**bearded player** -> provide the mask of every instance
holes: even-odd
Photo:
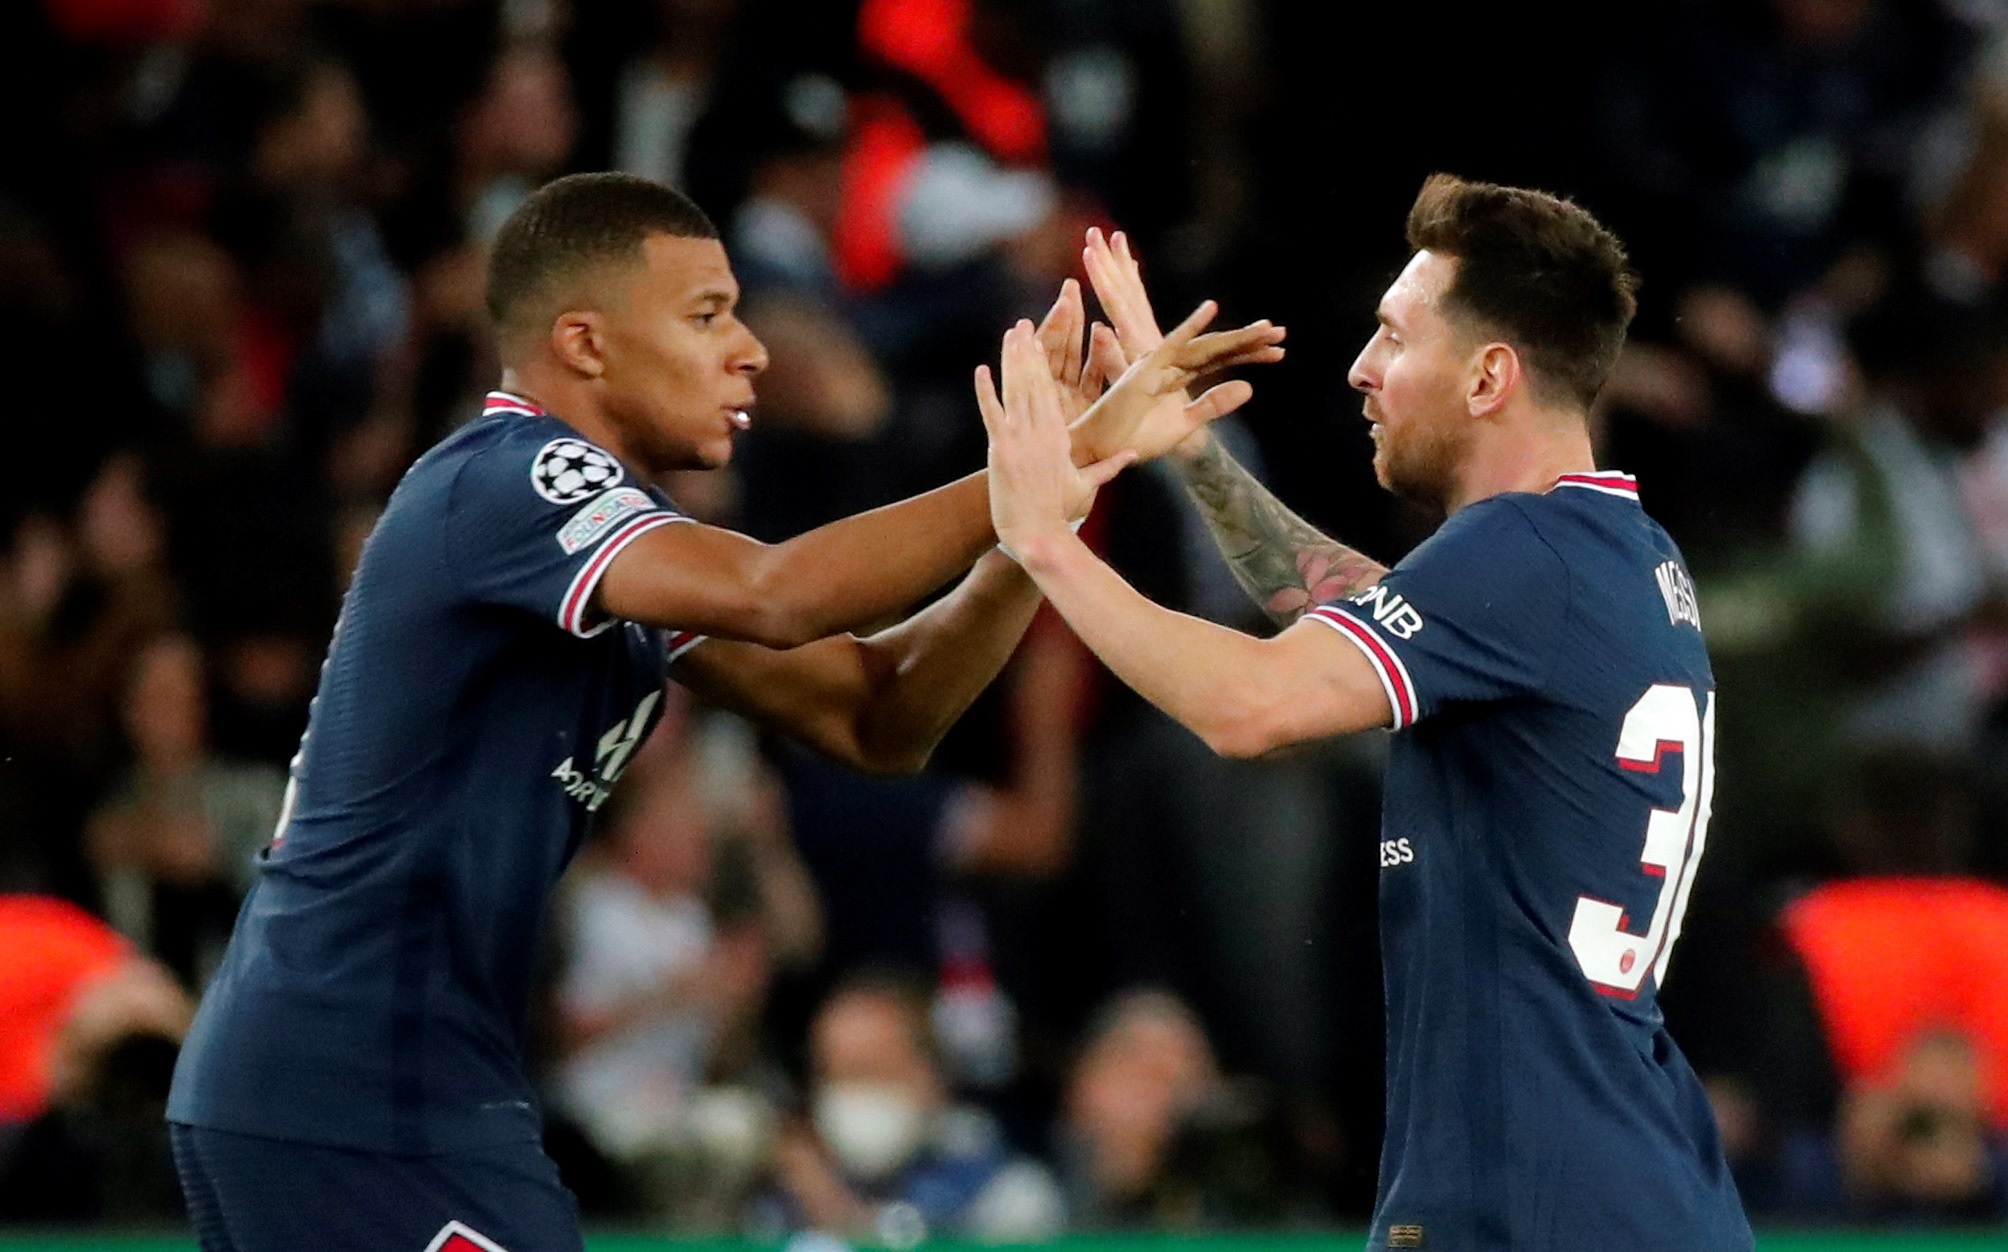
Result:
[[[1005,359],[1004,420],[991,422],[991,497],[997,532],[1080,636],[1120,678],[1223,754],[1253,755],[1296,742],[1375,728],[1394,730],[1377,852],[1388,1031],[1387,1130],[1369,1248],[1505,1252],[1733,1252],[1753,1245],[1701,1085],[1665,1029],[1657,1003],[1706,839],[1713,783],[1714,683],[1688,571],[1672,539],[1642,510],[1633,478],[1595,466],[1587,416],[1634,314],[1636,280],[1618,240],[1578,206],[1539,193],[1437,176],[1426,183],[1407,219],[1412,258],[1380,302],[1377,329],[1350,369],[1372,432],[1377,479],[1394,493],[1448,515],[1441,527],[1391,570],[1325,537],[1285,510],[1202,431],[1174,459],[1190,493],[1241,581],[1287,628],[1261,640],[1152,605],[1068,532],[1065,506],[1085,481],[1070,461],[1063,413],[1025,330]],[[1129,348],[1149,347],[1156,333],[1127,253],[1091,239],[1090,276]]]
[[[736,316],[737,286],[712,222],[680,193],[644,180],[606,174],[565,177],[535,192],[499,232],[487,290],[504,372],[481,415],[419,459],[401,481],[367,544],[343,606],[275,838],[181,1056],[167,1113],[184,1190],[205,1252],[578,1250],[577,1208],[545,1154],[523,1044],[533,962],[550,892],[632,753],[656,723],[665,675],[860,768],[918,769],[940,736],[1007,659],[1038,605],[1035,586],[995,549],[982,474],[772,546],[686,519],[651,480],[666,469],[722,467],[748,417],[767,352]],[[1046,343],[1077,410],[1081,485],[1066,511],[1083,515],[1097,486],[1133,458],[1156,454],[1248,396],[1246,384],[1228,384],[1187,407],[1182,391],[1200,370],[1280,356],[1280,331],[1261,325],[1195,339],[1207,306],[1088,409],[1096,372],[1082,367],[1079,289],[1069,283],[1048,322]],[[923,611],[866,638],[843,633],[896,616],[967,569],[966,579]]]

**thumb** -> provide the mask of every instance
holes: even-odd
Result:
[[[1079,472],[1082,479],[1093,490],[1097,490],[1137,460],[1137,452],[1132,449],[1126,449],[1081,468]]]

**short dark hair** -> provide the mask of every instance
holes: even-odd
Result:
[[[497,327],[506,329],[521,317],[525,305],[547,295],[555,282],[598,264],[639,259],[644,239],[653,234],[716,240],[720,232],[708,216],[684,194],[663,184],[618,172],[593,172],[563,176],[534,191],[506,220],[495,238],[488,267],[487,308]]]
[[[1636,308],[1637,278],[1621,242],[1587,211],[1568,200],[1537,191],[1466,180],[1440,172],[1427,178],[1407,218],[1406,235],[1410,248],[1455,257],[1458,269],[1446,298],[1446,313],[1470,316],[1523,354],[1536,392],[1551,400],[1567,399],[1587,408],[1596,398],[1617,359]]]

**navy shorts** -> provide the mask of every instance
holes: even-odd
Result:
[[[341,1249],[345,1252],[583,1252],[576,1200],[560,1181],[556,1167],[535,1142],[517,1143],[426,1156],[403,1156],[292,1142],[177,1124],[171,1126],[173,1152],[185,1199],[203,1252],[301,1252],[305,1249]]]

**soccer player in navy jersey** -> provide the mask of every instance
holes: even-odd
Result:
[[[1730,1252],[1753,1245],[1701,1085],[1664,1028],[1657,1001],[1706,839],[1713,781],[1714,686],[1688,570],[1671,538],[1643,511],[1631,476],[1596,468],[1587,417],[1634,313],[1636,280],[1620,243],[1580,207],[1543,194],[1436,175],[1425,184],[1406,223],[1413,257],[1379,302],[1379,326],[1349,372],[1372,430],[1376,476],[1388,490],[1448,515],[1439,530],[1390,570],[1326,538],[1283,507],[1202,432],[1175,452],[1179,474],[1239,579],[1287,628],[1262,640],[1156,606],[1138,594],[1068,532],[1064,504],[1080,489],[1057,402],[1024,327],[1014,330],[1003,379],[1024,381],[990,425],[991,501],[998,534],[1083,639],[1118,676],[1221,753],[1242,756],[1337,733],[1392,728],[1378,864],[1388,1024],[1387,1129],[1369,1248],[1485,1252]],[[1157,333],[1127,249],[1090,239],[1090,276],[1128,349],[1147,349]]]
[[[620,174],[562,178],[533,194],[498,233],[487,290],[504,373],[481,414],[419,459],[398,486],[365,547],[338,621],[277,832],[181,1055],[167,1113],[185,1193],[205,1252],[560,1250],[582,1247],[575,1206],[545,1155],[522,1047],[534,956],[550,891],[633,752],[657,721],[666,676],[862,768],[913,769],[1006,660],[1037,608],[1037,588],[995,548],[982,474],[772,546],[684,518],[651,479],[665,470],[724,466],[750,408],[767,352],[736,316],[737,287],[713,224],[677,191]],[[1082,515],[1098,485],[1130,459],[1157,454],[1248,397],[1242,382],[1186,405],[1183,390],[1202,370],[1280,356],[1280,330],[1264,324],[1197,338],[1209,305],[1090,405],[1099,373],[1083,366],[1079,288],[1068,283],[1047,322],[1049,359],[1079,415],[1075,436],[1084,471],[1066,511]],[[897,616],[967,569],[958,587],[901,623],[861,638],[847,633]]]

